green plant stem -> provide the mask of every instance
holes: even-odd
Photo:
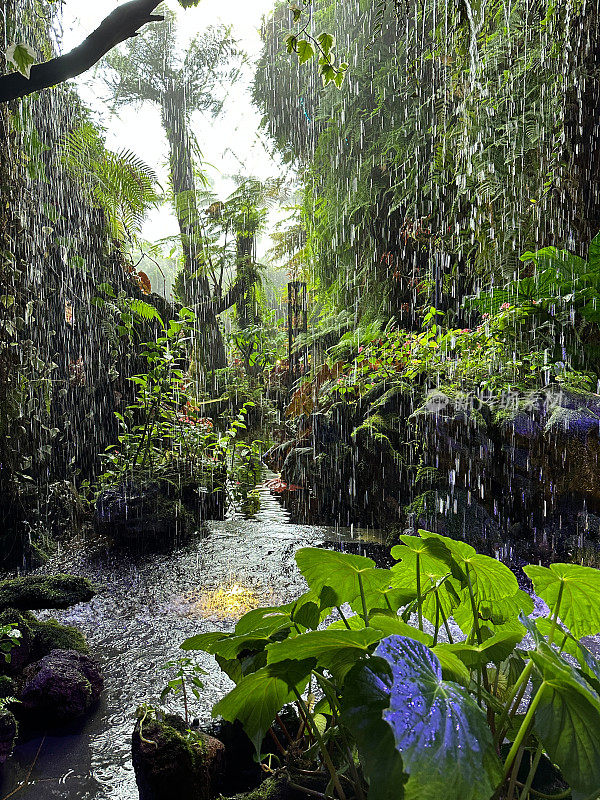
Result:
[[[359,585],[360,592],[363,611],[363,616],[366,627],[369,627],[369,621],[366,600],[362,578],[360,572],[357,572],[358,581]]]
[[[440,604],[437,590],[435,591],[436,605],[436,616],[434,637],[433,642],[433,646],[436,646],[438,638],[439,631],[440,615]]]
[[[454,642],[445,614],[441,605],[440,606],[440,611],[442,619],[443,624],[450,644],[453,644]]]
[[[534,757],[532,761],[530,770],[525,783],[522,788],[521,796],[521,800],[527,800],[531,787],[533,781],[542,755],[542,744],[538,743]]]
[[[518,731],[505,763],[504,781],[508,780],[514,760],[528,732],[534,717],[537,707],[541,701],[546,682],[543,680],[531,703]]]
[[[555,611],[552,617],[552,621],[550,630],[548,636],[548,645],[552,645],[556,629],[558,622],[558,617],[560,609],[565,584],[562,580],[559,589]]]
[[[310,711],[297,689],[294,687],[294,693],[298,702],[304,713],[306,719],[318,744],[325,764],[329,772],[334,785],[338,793],[340,800],[347,800],[336,770],[326,746]]]
[[[503,712],[498,723],[496,744],[500,746],[505,734],[505,726],[508,721],[512,719],[518,708],[524,694],[530,677],[533,670],[533,662],[530,660],[525,667],[519,676],[508,699],[505,704]]]
[[[542,800],[564,800],[572,796],[572,790],[568,789],[558,794],[552,794],[552,795],[544,793],[534,788],[530,788],[529,792],[536,797],[542,798]],[[517,781],[516,784],[519,788],[524,788],[524,785]]]
[[[508,778],[515,757],[527,734],[532,723],[537,707],[541,701],[546,682],[543,680],[531,702],[528,710],[522,722],[516,737],[510,750],[505,763],[505,768],[504,781]],[[564,589],[564,582],[561,582],[551,626],[548,636],[548,645],[552,646],[555,631],[557,626],[559,613]],[[527,672],[527,681],[533,668],[533,662],[530,661],[517,682],[518,685],[522,678]]]
[[[523,747],[520,747],[513,764],[511,777],[508,789],[507,800],[513,800],[516,784],[517,777],[521,762],[524,751]]]
[[[350,630],[351,628],[347,620],[340,607],[341,606],[336,606],[336,610],[337,610],[339,614],[347,629]]]
[[[473,624],[478,644],[482,644],[482,637],[479,622],[479,617],[471,580],[468,567],[468,565],[465,571],[466,574],[473,617],[474,624]]]
[[[418,618],[419,630],[423,631],[422,599],[421,590],[420,567],[420,554],[421,553],[417,552],[416,557],[416,576],[417,598],[417,606]]]
[[[324,794],[295,783],[291,781],[288,781],[288,786],[293,789],[294,789],[302,794],[317,798],[320,800],[334,800],[329,796]]]

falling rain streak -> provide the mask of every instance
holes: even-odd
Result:
[[[600,298],[600,4],[596,0],[275,0],[256,9],[227,0],[115,1],[102,23],[82,0],[0,0],[0,568],[0,798],[114,800],[218,797],[256,790],[252,800],[278,795],[335,800],[426,797],[436,800],[533,800],[538,797],[600,798],[600,662]],[[63,45],[76,31],[82,44],[71,52]]]

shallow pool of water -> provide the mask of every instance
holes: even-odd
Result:
[[[0,777],[0,798],[5,796],[24,780],[28,783],[15,794],[16,800],[137,800],[138,794],[130,756],[130,740],[135,721],[135,709],[141,702],[156,702],[170,673],[163,668],[166,662],[180,655],[179,644],[190,635],[216,628],[229,630],[248,606],[279,604],[301,594],[305,587],[295,565],[294,552],[300,547],[343,538],[344,534],[330,528],[292,524],[286,512],[263,486],[261,509],[252,520],[234,516],[226,521],[208,523],[203,532],[186,545],[172,551],[133,553],[83,541],[61,551],[44,568],[45,572],[65,571],[89,577],[98,590],[93,601],[53,615],[62,622],[77,625],[85,633],[94,656],[101,662],[106,689],[97,711],[77,730],[63,731],[61,735],[36,736],[18,747]],[[208,720],[212,706],[232,685],[210,656],[199,653],[196,660],[206,670],[204,695],[194,709],[194,716]],[[359,535],[348,531],[345,536]]]

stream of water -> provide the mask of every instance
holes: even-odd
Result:
[[[167,679],[174,676],[163,668],[166,662],[182,654],[178,646],[187,636],[217,628],[228,631],[248,606],[279,604],[299,595],[306,588],[293,560],[297,548],[345,536],[332,528],[293,524],[280,503],[261,487],[261,508],[251,520],[235,516],[223,522],[209,522],[201,533],[186,545],[171,551],[134,553],[80,541],[54,556],[44,568],[44,572],[67,572],[87,576],[97,588],[97,596],[90,602],[53,615],[63,623],[76,625],[86,634],[92,653],[102,665],[106,688],[97,711],[78,728],[34,737],[18,746],[0,778],[0,798],[5,796],[24,780],[28,783],[15,794],[16,800],[137,800],[138,795],[130,754],[131,735],[135,720],[135,709],[140,703],[157,701]],[[212,706],[232,685],[210,656],[198,652],[197,660],[206,671],[204,694],[193,715],[208,720]]]

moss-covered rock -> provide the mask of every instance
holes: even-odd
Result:
[[[64,625],[53,619],[45,621],[35,620],[31,626],[33,633],[33,658],[38,659],[57,649],[64,650],[73,650],[81,653],[88,654],[89,648],[83,634],[76,627]]]
[[[31,612],[10,608],[0,612],[0,625],[15,624],[21,634],[17,645],[11,650],[11,657],[9,662],[0,662],[0,670],[12,674],[18,673],[27,665],[47,655],[54,650],[60,649],[67,650],[73,650],[86,654],[90,652],[84,636],[76,627],[63,625],[54,619],[39,621]]]
[[[182,719],[174,715],[153,716],[148,715],[137,724],[132,737],[132,759],[141,800],[171,800],[176,797],[180,800],[208,800],[216,795],[221,787],[225,762],[225,746],[218,740],[199,731],[190,733]]]
[[[95,592],[89,581],[83,577],[61,574],[46,576],[28,576],[0,581],[0,609],[12,608],[22,610],[55,609],[64,609],[82,602],[87,602],[94,596]]]

